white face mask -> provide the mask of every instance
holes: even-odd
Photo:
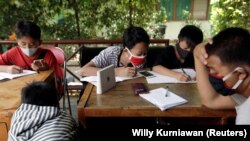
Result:
[[[36,52],[38,48],[24,48],[20,47],[20,48],[25,55],[30,56],[34,55]]]
[[[242,69],[244,68],[238,67],[237,68],[222,78],[222,80],[225,82],[228,78],[229,80],[229,78],[234,72],[238,70]],[[232,88],[234,91],[237,87],[238,89],[238,86],[244,81],[239,79],[235,84],[236,85],[232,86]]]

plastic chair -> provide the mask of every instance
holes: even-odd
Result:
[[[67,97],[68,104],[69,110],[70,115],[72,115],[71,106],[69,94],[68,90],[68,86],[66,76],[67,65],[66,64],[66,58],[64,52],[61,48],[57,47],[41,47],[41,48],[51,51],[54,55],[56,59],[58,64],[63,67],[63,76],[62,80],[63,90],[63,97],[62,95],[63,101],[63,110],[66,111],[65,101],[65,97]]]

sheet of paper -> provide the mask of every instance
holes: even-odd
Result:
[[[2,72],[0,72],[0,80],[7,79],[11,79],[24,76],[34,74],[36,73],[36,71],[28,70],[23,70],[23,72],[18,74],[13,74]]]
[[[186,103],[188,101],[183,98],[177,95],[170,91],[167,92],[167,90],[163,88],[158,88],[153,90],[152,90],[147,94],[140,94],[140,96],[153,104],[159,108],[163,111],[169,108]]]
[[[146,79],[149,84],[158,83],[196,83],[196,81],[194,81],[196,74],[196,72],[192,69],[184,69],[184,71],[193,79],[190,81],[180,81],[172,77],[167,76],[156,73],[157,72],[149,71],[149,72],[155,75],[155,77],[147,78]],[[180,69],[173,69],[173,70],[178,72],[182,72],[182,70]]]

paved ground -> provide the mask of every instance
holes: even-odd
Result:
[[[73,96],[70,96],[70,101],[72,113],[73,118],[75,119],[78,124],[77,113],[77,101],[79,98],[79,96],[77,95]],[[68,103],[66,98],[66,112],[69,113],[69,108]],[[60,107],[62,107],[63,103],[63,99],[61,99],[60,102]]]

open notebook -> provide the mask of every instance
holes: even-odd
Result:
[[[192,69],[183,69],[187,75],[189,75],[192,80],[190,81],[184,82],[186,81],[180,81],[172,77],[166,76],[167,75],[162,75],[152,71],[150,71],[148,72],[152,74],[153,75],[155,76],[153,77],[146,77],[147,81],[149,84],[160,83],[196,83],[195,79],[196,75],[196,72]],[[180,69],[173,69],[173,70],[178,72],[182,72],[182,70]]]
[[[187,100],[177,95],[172,92],[168,91],[167,93],[167,90],[163,88],[156,88],[158,89],[151,90],[149,93],[145,94],[140,94],[141,97],[147,100],[159,108],[163,111],[169,108],[186,103],[187,101]]]
[[[13,74],[2,72],[0,72],[0,80],[9,79],[14,79],[15,78],[24,76],[34,74],[37,72],[35,71],[27,70],[23,70],[23,72],[18,74]]]

